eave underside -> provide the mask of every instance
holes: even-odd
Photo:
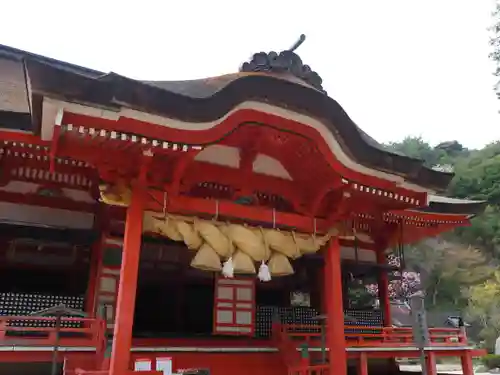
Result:
[[[215,173],[214,182],[230,170],[205,162],[193,162],[191,173],[186,175],[186,181],[191,181],[189,186],[177,185],[180,189],[177,194],[169,196],[172,212],[177,214],[200,216],[208,219],[218,215],[222,218],[272,227],[276,225],[280,227],[294,229],[305,233],[324,232],[336,221],[344,222],[341,233],[347,246],[362,246],[375,249],[389,246],[402,242],[414,242],[469,223],[469,218],[482,209],[485,203],[463,203],[469,211],[458,213],[454,206],[461,201],[439,202],[440,206],[444,210],[438,213],[432,212],[432,206],[418,210],[398,209],[383,209],[377,193],[374,197],[373,192],[356,190],[352,184],[342,184],[337,187],[362,203],[345,217],[335,216],[312,217],[293,209],[287,212],[274,209],[272,205],[243,206],[235,201],[236,196],[213,195],[222,193],[217,185],[203,191],[208,196],[192,195],[191,187],[207,180],[207,175],[201,174],[205,168]],[[70,158],[66,157],[58,160],[54,165],[54,171],[50,172],[51,147],[29,144],[24,136],[25,142],[4,141],[2,151],[5,170],[4,185],[11,180],[35,182],[51,186],[58,185],[80,189],[87,192],[96,199],[96,187],[100,183],[105,159],[114,160],[110,155],[116,147],[120,150],[134,151],[133,144],[122,145],[118,142],[100,142],[99,153],[96,148],[84,153],[79,150],[76,143],[67,143],[68,148],[78,160],[72,164]],[[277,186],[273,181],[278,180],[283,184],[294,182],[265,176],[260,181],[254,173],[244,175],[240,169],[230,169],[234,176],[231,183],[254,180],[271,191]],[[159,213],[163,211],[164,194],[163,190],[153,190],[148,208]],[[325,200],[325,213],[338,213],[340,200]],[[81,185],[74,185],[78,179],[67,177],[62,182],[60,175],[69,176],[73,173],[80,174]],[[88,212],[96,212],[98,200],[93,200],[95,207],[89,204]],[[0,133],[1,137],[15,139],[15,133]],[[20,173],[18,168],[24,168],[39,172]],[[406,228],[402,238],[398,229],[401,224]],[[107,175],[108,181],[112,183],[117,176]],[[372,212],[364,211],[370,201]],[[356,237],[352,237],[354,227],[357,232]],[[246,194],[252,192],[253,187],[249,187]],[[331,198],[346,196],[333,194]],[[171,185],[167,184],[163,186],[168,190]],[[169,169],[176,170],[175,163]],[[57,147],[63,146],[64,142],[60,142]],[[159,163],[165,169],[165,162]],[[181,155],[189,155],[178,150]],[[184,159],[172,159],[177,162]],[[379,206],[379,211],[372,211]],[[51,197],[43,197],[46,201]],[[115,165],[115,170],[121,169]],[[474,206],[476,211],[471,210]]]

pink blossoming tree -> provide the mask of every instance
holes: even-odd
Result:
[[[391,300],[400,301],[405,301],[412,295],[421,289],[421,278],[419,273],[411,271],[394,271],[389,273],[389,296]],[[387,259],[389,265],[395,267],[400,267],[401,263],[399,257],[393,254],[390,254]],[[369,293],[375,297],[378,297],[378,284],[370,284],[366,286]]]

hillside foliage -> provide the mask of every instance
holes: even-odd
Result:
[[[500,332],[500,275],[497,271],[500,257],[500,142],[494,142],[479,150],[468,150],[456,141],[446,142],[433,147],[419,137],[408,137],[402,141],[385,145],[391,151],[424,160],[427,166],[456,172],[446,195],[466,199],[487,201],[488,205],[484,214],[473,219],[471,225],[406,247],[405,254],[407,270],[420,274],[421,283],[420,287],[425,290],[428,309],[465,313],[467,318],[479,328],[479,339],[486,340],[490,347]]]

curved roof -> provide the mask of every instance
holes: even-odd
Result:
[[[465,199],[461,199],[446,197],[430,194],[428,196],[428,206],[421,208],[415,210],[428,213],[440,213],[464,215],[469,215],[471,218],[483,212],[488,204],[486,201],[477,201]]]
[[[243,72],[205,79],[186,81],[137,81],[112,73],[106,74],[17,50],[0,46],[0,56],[6,56],[24,61],[27,78],[27,84],[32,94],[60,98],[73,102],[90,104],[110,108],[127,107],[157,115],[173,118],[192,123],[213,121],[222,117],[239,104],[249,100],[261,101],[321,119],[325,126],[339,138],[355,162],[370,168],[401,176],[410,182],[426,188],[438,191],[444,191],[453,177],[452,173],[436,171],[424,166],[424,161],[393,153],[387,150],[361,130],[349,117],[340,105],[322,91],[289,73],[276,74],[272,71]]]

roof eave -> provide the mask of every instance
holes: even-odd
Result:
[[[145,112],[180,118],[186,121],[199,122],[221,117],[242,100],[265,98],[269,102],[284,104],[289,108],[301,112],[307,112],[316,117],[330,119],[326,124],[329,130],[340,135],[349,148],[356,161],[370,168],[401,176],[408,181],[425,189],[437,191],[445,191],[454,174],[435,171],[424,166],[421,160],[410,158],[389,152],[366,142],[359,132],[357,127],[337,102],[329,97],[310,88],[265,75],[246,75],[228,83],[211,96],[206,98],[196,98],[168,91],[151,85],[114,74],[102,75],[99,71],[99,76],[90,76],[84,72],[77,72],[73,69],[66,69],[60,66],[61,62],[28,54],[25,59],[33,91],[51,96],[62,96],[73,102],[94,103],[99,106],[116,106],[116,102]],[[192,107],[196,106],[197,110],[193,112]]]

